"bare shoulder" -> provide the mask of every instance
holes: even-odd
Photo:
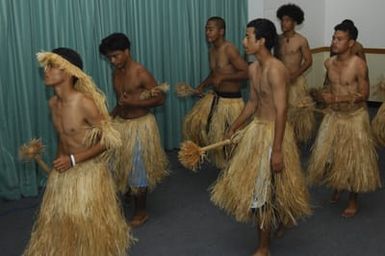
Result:
[[[237,56],[240,56],[239,50],[237,48],[234,44],[228,41],[226,41],[226,43],[224,47],[224,51],[225,53],[229,58]]]
[[[150,89],[155,86],[157,85],[157,83],[154,77],[150,71],[143,65],[139,63],[135,63],[137,64],[135,68],[135,76],[139,86],[143,88]]]
[[[135,67],[134,68],[135,70],[134,71],[135,73],[139,78],[145,76],[152,76],[151,74],[145,66],[139,63],[136,63]]]
[[[237,47],[231,42],[230,41],[226,41],[225,46],[226,51],[233,50],[238,51]]]
[[[324,66],[327,68],[330,67],[333,61],[336,57],[335,56],[327,58],[324,62]]]
[[[281,79],[287,80],[288,78],[288,71],[284,64],[279,60],[275,58],[273,58],[270,62],[268,68],[268,74],[269,76],[272,80]]]
[[[367,64],[366,63],[363,59],[356,55],[353,55],[352,57],[352,61],[354,65],[360,69],[365,69],[367,68]]]
[[[307,46],[308,44],[308,39],[304,36],[301,34],[297,32],[296,31],[296,36],[298,40],[298,42],[302,45]]]
[[[279,59],[275,58],[273,58],[270,63],[269,70],[270,68],[271,72],[276,72],[283,73],[284,75],[288,72],[286,67],[285,66]]]
[[[80,93],[79,94],[79,102],[83,113],[87,116],[96,116],[100,113],[99,112],[96,105],[94,100],[90,97],[84,94]]]

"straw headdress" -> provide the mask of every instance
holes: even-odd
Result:
[[[79,91],[90,97],[95,103],[99,111],[104,117],[108,118],[109,114],[106,105],[106,101],[104,93],[97,87],[91,77],[85,73],[82,69],[82,65],[80,57],[76,52],[71,49],[65,48],[57,48],[59,49],[63,49],[67,52],[72,53],[72,56],[68,56],[68,55],[64,53],[46,52],[38,52],[36,55],[39,62],[42,66],[46,66],[50,64],[57,66],[69,74],[77,78],[77,80],[75,83],[74,88]],[[73,55],[77,55],[78,58],[77,61],[72,58]]]

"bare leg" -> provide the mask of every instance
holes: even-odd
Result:
[[[134,202],[135,206],[134,215],[131,221],[130,220],[130,225],[133,227],[137,227],[142,225],[149,219],[149,215],[147,211],[146,210],[147,187],[142,187],[144,188],[138,188],[138,192],[133,195],[134,199]]]
[[[330,203],[334,204],[338,202],[340,198],[341,194],[341,191],[335,190],[334,190],[333,194],[330,200]]]
[[[270,235],[270,228],[265,228],[267,229],[259,229],[259,245],[256,252],[252,255],[255,256],[269,256],[270,252],[269,254]]]
[[[349,200],[347,208],[343,211],[342,216],[348,218],[353,217],[357,214],[358,210],[358,200],[357,198],[358,194],[353,192],[350,192],[349,196]]]
[[[274,237],[279,238],[281,238],[285,235],[286,231],[295,227],[295,224],[294,223],[290,223],[285,225],[281,222],[278,227],[274,234]]]

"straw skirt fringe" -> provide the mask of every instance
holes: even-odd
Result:
[[[272,173],[270,166],[270,152],[273,141],[274,126],[273,122],[256,120],[255,118],[244,130],[241,139],[235,150],[227,168],[220,175],[218,179],[211,188],[211,199],[214,204],[223,209],[229,214],[233,215],[238,222],[250,222],[258,221],[260,228],[271,227],[281,222],[286,225],[296,223],[297,219],[307,216],[311,213],[309,202],[309,196],[301,168],[298,151],[291,127],[286,125],[283,147],[284,163],[284,169],[279,173]],[[266,198],[262,206],[256,209],[255,214],[251,208],[251,204],[255,197]],[[263,182],[267,182],[267,186],[263,184],[256,186],[259,182],[258,179],[267,174],[268,178]],[[265,190],[259,190],[263,186]]]
[[[127,119],[115,118],[113,121],[114,128],[120,132],[123,146],[115,155],[114,166],[114,173],[117,186],[119,191],[123,193],[127,191],[129,187],[128,179],[133,169],[134,146],[138,141],[141,145],[141,153],[144,164],[148,182],[148,188],[151,190],[168,175],[168,160],[165,152],[161,144],[159,132],[155,118],[153,114],[150,113],[142,117],[134,119]],[[137,188],[131,188],[135,194]]]
[[[190,140],[200,146],[204,146],[208,144],[206,129],[207,121],[211,106],[214,95],[210,93],[206,95],[195,104],[190,112],[186,116],[184,120],[182,129],[183,135],[183,140]]]
[[[226,98],[220,97],[218,104],[215,109],[213,113],[209,129],[208,136],[208,144],[212,144],[217,142],[223,140],[226,131],[240,114],[244,106],[243,98]],[[219,148],[209,151],[209,159],[216,167],[220,169],[224,168],[227,164],[227,158],[225,153],[226,148]]]
[[[32,232],[31,238],[24,253],[25,256],[47,256],[66,255],[83,256],[94,255],[99,256],[112,255],[125,255],[133,240],[116,196],[113,179],[107,170],[105,162],[94,159],[77,165],[62,174],[53,169],[49,175],[40,211]]]
[[[383,146],[385,146],[385,105],[383,102],[382,104],[378,110],[378,111],[372,121],[372,128],[375,139],[377,143]]]
[[[321,124],[317,138],[313,147],[308,169],[309,181],[312,184],[325,184],[332,188],[339,190],[346,190],[354,192],[366,192],[373,191],[381,186],[376,152],[369,122],[369,117],[366,108],[361,108],[351,113],[335,112],[333,111],[325,115]]]
[[[315,117],[314,113],[311,109],[304,107],[297,107],[305,97],[309,98],[310,97],[307,86],[305,77],[300,75],[295,82],[289,85],[289,96],[288,103],[289,101],[288,118],[288,122],[292,125],[296,139],[300,142],[303,143],[307,142],[313,136],[315,128]]]

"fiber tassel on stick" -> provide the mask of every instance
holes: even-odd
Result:
[[[207,151],[220,147],[231,144],[235,144],[239,142],[242,131],[238,131],[229,139],[224,140],[213,144],[208,145],[204,147],[200,147],[191,141],[186,141],[181,144],[180,150],[178,153],[178,158],[182,165],[186,168],[191,170],[195,172],[200,166],[204,160]]]
[[[44,146],[41,141],[41,139],[31,139],[31,141],[26,144],[23,144],[19,149],[19,158],[22,160],[30,161],[31,160],[35,160],[40,167],[47,173],[51,172],[49,167],[44,161],[41,157],[41,154],[44,148]]]
[[[201,148],[193,142],[191,141],[187,141],[182,143],[180,149],[178,153],[178,158],[181,163],[184,167],[193,171],[197,171],[196,170],[200,165],[203,161],[205,156],[205,153],[209,150],[226,145],[233,143],[230,139],[226,139],[228,140],[221,141]]]
[[[164,93],[166,93],[169,89],[169,84],[165,83],[163,83],[159,85],[155,87],[154,87],[150,90],[146,90],[141,93],[140,98],[141,99],[148,99],[157,95],[159,92],[160,91]]]
[[[191,87],[191,86],[184,82],[180,82],[175,85],[176,93],[178,97],[186,97],[191,96],[195,94],[195,89]]]

